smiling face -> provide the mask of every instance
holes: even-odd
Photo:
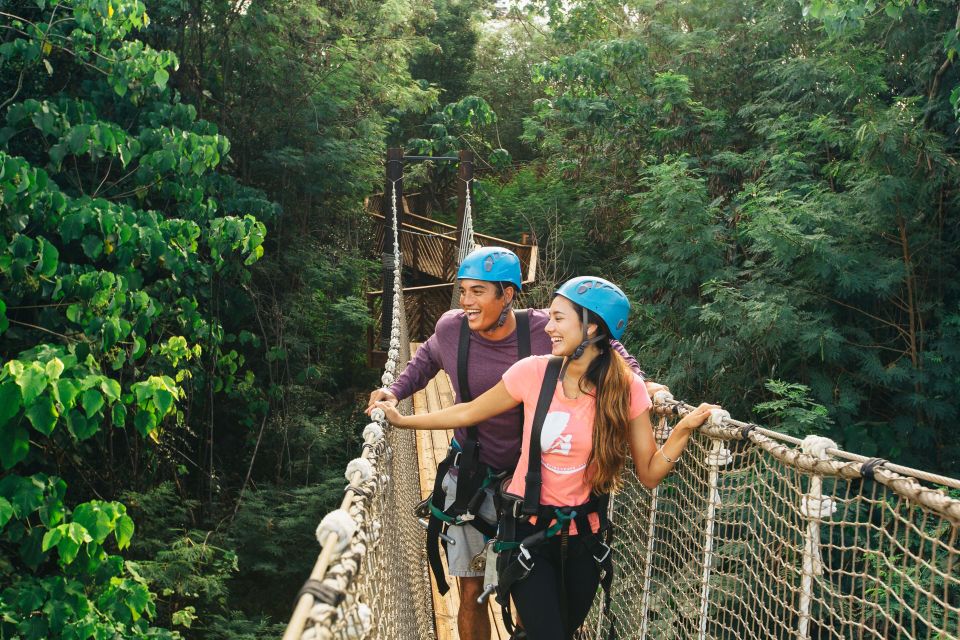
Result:
[[[459,283],[459,301],[461,308],[466,312],[469,328],[473,331],[482,332],[491,330],[495,327],[505,306],[512,300],[513,292],[511,288],[507,288],[501,296],[498,283],[471,279],[461,279]]]
[[[564,296],[556,295],[553,300],[549,309],[549,320],[545,329],[552,342],[551,354],[555,356],[568,356],[572,354],[584,339],[583,330],[580,314],[571,301]],[[588,336],[593,336],[597,328],[595,324],[589,324],[587,328]]]

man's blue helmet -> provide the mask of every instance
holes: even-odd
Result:
[[[611,333],[611,338],[619,340],[625,330],[630,309],[629,301],[621,289],[612,283],[602,278],[590,276],[580,276],[567,281],[557,289],[556,294],[561,295],[584,308],[594,312],[605,322]]]
[[[457,279],[470,279],[495,282],[508,282],[514,285],[518,291],[522,289],[522,282],[520,261],[516,254],[506,248],[498,247],[482,247],[473,251],[464,258],[459,267]]]

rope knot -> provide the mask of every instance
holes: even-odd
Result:
[[[348,547],[357,527],[355,520],[350,516],[348,512],[342,509],[336,509],[325,516],[320,523],[316,531],[317,538],[322,546],[326,541],[332,532],[338,536],[333,550],[335,555],[339,555]]]
[[[370,444],[374,444],[383,439],[384,435],[383,427],[377,422],[369,422],[363,430],[362,437],[365,443]]]
[[[716,427],[723,427],[723,421],[729,419],[731,417],[728,411],[721,409],[714,409],[710,411],[709,425]]]
[[[385,412],[380,408],[374,408],[370,413],[371,418],[379,423],[383,424],[385,421]]]
[[[822,460],[828,459],[827,449],[838,449],[837,444],[829,438],[817,435],[808,435],[803,440],[800,445],[802,451],[807,454]]]
[[[674,401],[674,396],[667,390],[662,389],[655,392],[654,396],[653,401],[655,405],[664,405],[668,403]]]
[[[718,450],[713,450],[708,453],[705,458],[706,464],[713,466],[725,466],[729,464],[733,461],[733,456],[731,450],[725,447],[723,447]]]
[[[355,458],[348,463],[344,476],[346,480],[352,484],[357,484],[367,482],[373,475],[373,468],[370,462],[363,458]],[[358,483],[354,483],[352,479],[354,473],[359,472],[361,476]]]
[[[825,519],[831,517],[838,509],[836,504],[831,498],[818,496],[810,494],[806,494],[802,497],[800,511],[807,519]]]

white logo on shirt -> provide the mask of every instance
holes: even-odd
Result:
[[[569,456],[572,448],[572,434],[563,434],[571,416],[567,412],[550,412],[545,418],[541,434],[541,448],[544,455],[555,454]],[[561,467],[542,461],[543,466],[557,474],[568,475],[579,471],[585,468],[586,464],[579,465],[574,467]]]

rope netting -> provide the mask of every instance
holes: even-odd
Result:
[[[471,195],[470,188],[472,180],[465,180],[464,210],[462,231],[457,251],[457,265],[461,264],[467,255],[477,248],[475,233],[473,228]],[[459,308],[459,291],[455,282],[452,290],[450,307],[453,309]]]
[[[643,488],[629,471],[627,487],[616,496],[613,518],[616,526],[613,619],[621,637],[663,640],[678,638],[745,639],[791,638],[944,640],[960,638],[960,501],[943,490],[923,486],[917,479],[889,470],[893,465],[837,459],[858,457],[840,451],[826,438],[809,437],[796,446],[789,437],[724,418],[699,430],[675,469],[654,491]],[[656,405],[663,417],[656,437],[665,441],[679,405],[669,400]],[[589,637],[600,637],[608,622],[596,606]],[[920,472],[924,476],[960,487],[957,481]]]

